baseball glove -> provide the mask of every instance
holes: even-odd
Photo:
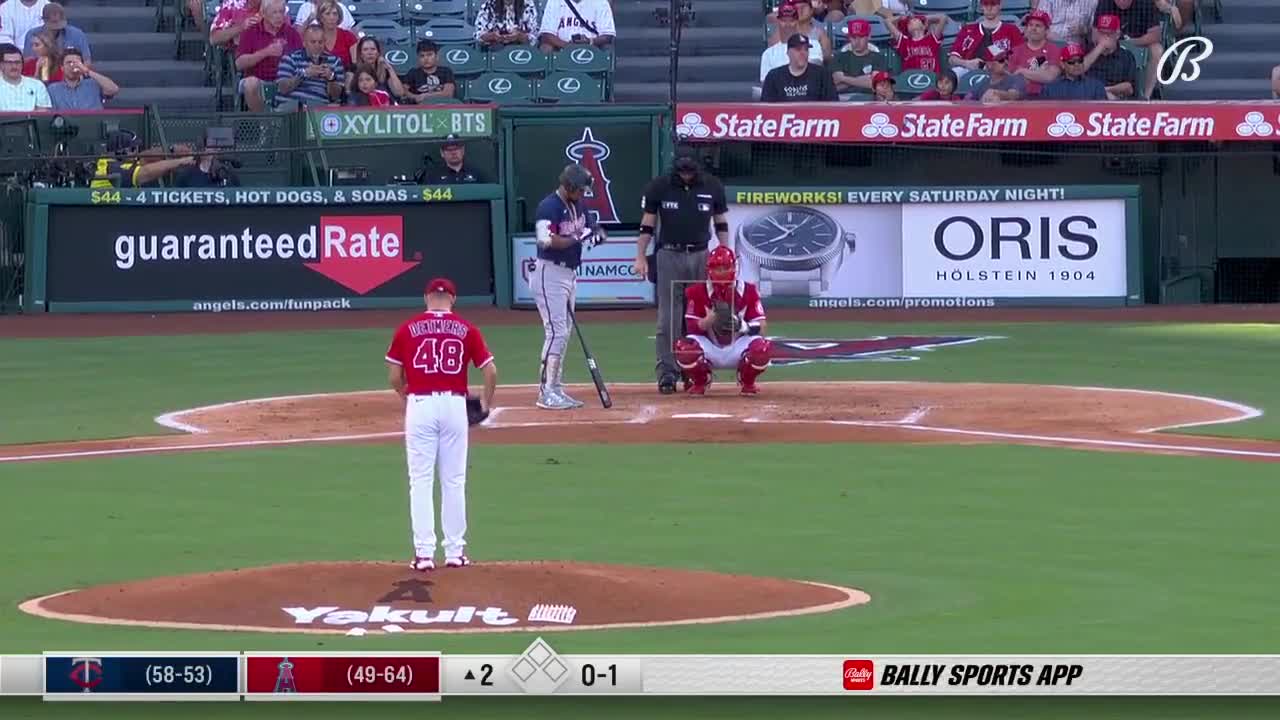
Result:
[[[715,315],[715,320],[713,328],[717,336],[726,337],[731,335],[736,327],[736,318],[732,312],[729,303],[722,301],[716,301],[713,307]]]
[[[466,400],[468,423],[473,426],[482,422],[489,416],[489,412],[483,408],[479,397],[473,395],[469,395]]]

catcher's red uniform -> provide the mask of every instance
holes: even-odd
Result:
[[[744,394],[756,394],[755,380],[769,365],[769,343],[763,336],[750,334],[753,327],[758,333],[761,322],[766,316],[756,285],[739,281],[732,285],[708,282],[686,288],[686,337],[675,342],[675,356],[691,394],[703,394],[711,379],[711,369],[737,369],[739,383]],[[719,334],[714,327],[704,331],[698,324],[718,301],[729,303],[734,316],[733,332]]]

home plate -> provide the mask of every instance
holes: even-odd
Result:
[[[729,414],[717,413],[678,413],[671,416],[674,419],[719,419],[732,418],[733,416]]]

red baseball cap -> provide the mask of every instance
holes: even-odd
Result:
[[[881,82],[887,81],[891,84],[896,84],[896,79],[887,71],[881,70],[879,71],[875,71],[872,75],[872,83],[873,87]]]
[[[1041,9],[1033,9],[1023,18],[1022,23],[1024,26],[1033,21],[1039,21],[1047,28],[1053,23],[1049,13]]]
[[[797,5],[789,0],[785,0],[777,9],[775,15],[779,18],[783,18],[794,19],[798,17]]]
[[[456,287],[452,281],[444,277],[438,277],[431,280],[428,284],[426,289],[426,293],[445,293],[455,297],[457,296]]]
[[[869,37],[871,32],[871,28],[870,24],[867,20],[859,18],[850,19],[847,26],[847,34],[851,37]]]
[[[1085,54],[1084,48],[1078,43],[1073,42],[1066,45],[1061,51],[1060,58],[1063,62],[1083,58]]]
[[[1095,21],[1095,27],[1099,30],[1106,32],[1121,32],[1121,21],[1118,15],[1110,14],[1104,14],[1098,15]]]
[[[1001,62],[1005,61],[1007,57],[1007,53],[1002,47],[995,45],[988,45],[981,53],[981,59],[990,62]]]
[[[980,4],[986,6],[997,6],[1001,5],[1001,0],[980,0]]]

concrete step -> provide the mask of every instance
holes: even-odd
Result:
[[[67,7],[68,21],[89,35],[91,44],[95,43],[99,34],[123,32],[125,33],[152,30],[156,29],[156,12],[154,7],[122,5],[87,5],[75,4]]]
[[[199,61],[170,61],[164,62],[141,60],[95,61],[94,68],[109,77],[122,87],[203,87],[205,82],[204,63]]]
[[[1210,38],[1215,44],[1215,49],[1225,51],[1229,49],[1234,52],[1253,51],[1272,51],[1280,42],[1280,24],[1240,24],[1232,22],[1216,25],[1207,25],[1203,28],[1205,36]]]
[[[153,103],[163,110],[185,110],[212,111],[214,107],[214,89],[205,87],[122,87],[121,92],[112,102],[112,107],[142,107]]]
[[[1196,101],[1261,99],[1271,99],[1269,75],[1260,78],[1218,80],[1210,82],[1177,83],[1162,90],[1165,99],[1173,100]]]
[[[90,37],[94,60],[174,60],[174,37],[172,33],[148,32],[109,33]]]
[[[1228,0],[1224,2],[1223,13],[1223,21],[1230,23],[1270,23],[1275,24],[1280,23],[1280,4],[1274,0]],[[1203,19],[1207,22],[1212,21],[1211,13]]]
[[[681,83],[679,87],[679,101],[684,102],[751,102],[753,82],[748,81],[741,82],[703,82]],[[668,86],[663,83],[614,83],[615,102],[653,103],[664,103],[668,101]]]
[[[681,56],[711,55],[725,53],[758,53],[764,50],[761,26],[749,27],[707,28],[688,28],[682,33]],[[616,42],[618,55],[631,57],[665,55],[669,52],[669,32],[667,28],[655,27],[621,31]]]
[[[1227,51],[1217,51],[1209,58],[1201,63],[1201,77],[1195,82],[1203,82],[1221,79],[1269,78],[1272,69],[1280,64],[1280,51],[1274,49],[1266,51],[1247,52]]]
[[[690,27],[701,28],[753,27],[758,28],[762,27],[763,17],[760,3],[749,0],[694,0],[695,19]],[[640,0],[631,2],[617,3],[614,9],[615,23],[618,28],[637,29],[659,27],[654,11],[659,8],[668,9],[671,4],[657,0]]]
[[[684,56],[680,58],[678,70],[680,83],[723,81],[747,81],[758,77],[759,57],[746,55]],[[645,82],[668,83],[669,58],[663,54],[658,56],[618,57],[615,79],[620,82]]]

